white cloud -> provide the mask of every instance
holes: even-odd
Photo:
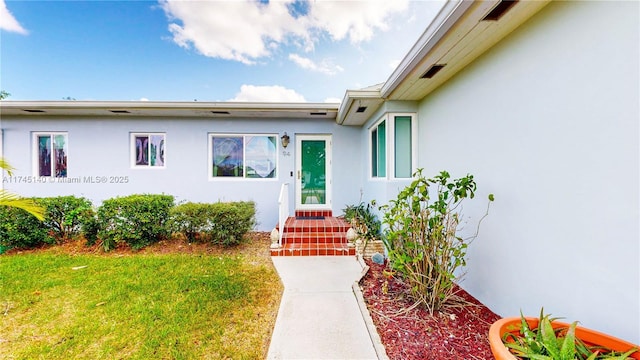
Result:
[[[203,1],[159,0],[161,6],[169,20],[169,30],[172,34],[174,43],[185,48],[194,48],[203,55],[210,57],[238,61],[248,64],[255,64],[257,59],[270,56],[282,45],[288,43],[294,44],[306,51],[311,51],[322,34],[329,34],[332,40],[339,41],[347,38],[354,44],[371,39],[376,30],[386,30],[389,15],[407,10],[409,0],[327,1],[318,0],[305,3],[306,9],[295,14],[291,10],[296,0],[271,1],[267,3],[251,0],[223,1]]]
[[[306,102],[305,98],[295,91],[278,85],[268,86],[242,85],[239,93],[236,94],[235,98],[228,100],[230,101],[253,102]]]
[[[369,0],[365,1],[316,1],[310,11],[310,15],[313,20],[313,24],[319,28],[329,33],[334,40],[341,40],[348,36],[351,43],[355,44],[364,41],[370,40],[373,36],[376,29],[384,31],[388,29],[387,21],[389,16],[394,13],[402,12],[408,8],[408,1],[404,0]]]
[[[0,29],[5,30],[11,32],[15,32],[20,34],[27,35],[28,31],[21,26],[21,25],[15,18],[8,9],[6,5],[4,0],[0,0]]]
[[[318,63],[315,62],[309,58],[303,57],[297,54],[290,54],[288,59],[295,63],[301,68],[330,75],[334,75],[345,70],[341,66],[333,64],[330,60],[326,59]]]

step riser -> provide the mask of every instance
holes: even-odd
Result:
[[[308,244],[312,243],[325,244],[329,243],[342,244],[347,244],[348,242],[345,234],[339,235],[327,235],[307,236],[303,236],[284,234],[282,241],[283,244],[291,244],[304,243]]]
[[[356,256],[355,248],[326,249],[290,249],[284,248],[280,250],[271,250],[271,256]]]
[[[332,211],[330,210],[296,210],[295,213],[295,217],[318,217],[316,216],[332,217]]]

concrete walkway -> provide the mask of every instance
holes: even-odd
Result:
[[[268,359],[378,359],[374,343],[371,339],[365,320],[362,314],[352,286],[362,275],[362,265],[352,256],[322,256],[306,257],[272,257],[273,262],[284,285],[284,290],[268,354]]]

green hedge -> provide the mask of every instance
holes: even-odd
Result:
[[[242,240],[245,234],[255,226],[255,203],[251,202],[210,203],[212,204],[190,202],[179,205],[172,209],[171,214],[171,222],[173,230],[181,233],[190,241],[209,241],[215,244],[220,244],[224,246],[230,246],[239,244]]]
[[[118,243],[125,242],[136,250],[167,237],[170,233],[168,225],[169,213],[174,204],[174,197],[169,195],[159,195],[144,194],[140,195],[133,195],[105,200],[98,210],[97,215],[98,237],[102,240],[105,251],[115,248]]]
[[[34,200],[40,205],[45,208],[45,217],[43,221],[52,236],[59,242],[74,238],[82,234],[89,238],[95,236],[94,231],[90,224],[94,222],[95,213],[91,201],[83,197],[67,196],[62,196],[58,197],[38,198]]]
[[[4,206],[0,206],[0,247],[3,251],[13,248],[25,249],[37,247],[46,244],[54,243],[55,239],[50,235],[48,227],[43,223],[27,212],[21,209]]]

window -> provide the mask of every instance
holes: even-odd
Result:
[[[209,141],[210,157],[210,167],[209,174],[212,179],[223,178],[254,178],[263,179],[276,177],[277,149],[277,135],[246,135],[224,134],[212,134]]]
[[[386,177],[386,121],[384,119],[371,129],[371,176],[375,178],[379,177],[383,178]]]
[[[411,177],[415,168],[415,150],[416,142],[414,138],[416,132],[414,128],[415,123],[413,114],[386,114],[383,118],[378,121],[374,126],[370,128],[370,140],[371,178],[387,178],[387,164],[389,174],[394,178],[402,179]],[[389,156],[387,161],[387,152]]]
[[[137,168],[165,168],[166,135],[162,133],[131,133],[131,141],[132,167]]]
[[[39,177],[55,177],[62,178],[67,177],[67,164],[68,144],[67,133],[34,133],[35,172]]]
[[[412,116],[394,116],[394,176],[397,178],[411,178],[413,170],[412,161]]]

